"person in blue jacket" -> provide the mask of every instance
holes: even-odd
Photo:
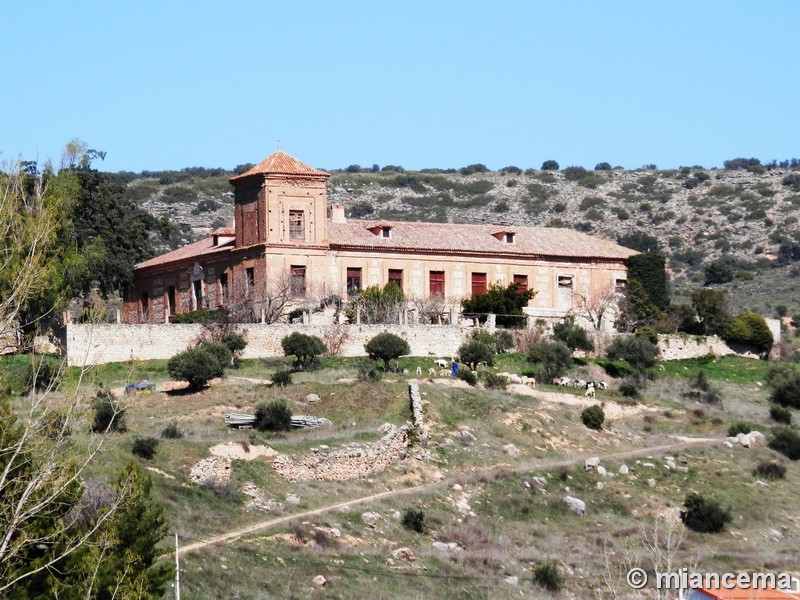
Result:
[[[451,372],[450,375],[451,377],[455,377],[457,373],[458,369],[458,365],[457,360],[453,359]]]

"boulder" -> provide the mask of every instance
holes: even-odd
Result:
[[[374,512],[369,511],[362,514],[361,518],[363,523],[370,528],[374,528],[377,522],[380,518],[380,515]]]
[[[603,466],[599,465],[596,468],[598,476],[605,477],[609,474],[608,473],[606,469]]]
[[[619,474],[621,475],[625,475],[629,474],[629,467],[624,464],[619,467]]]
[[[391,554],[394,559],[399,560],[414,561],[416,557],[412,550],[406,547],[402,547],[394,550]]]
[[[584,516],[586,512],[586,505],[584,501],[572,496],[565,496],[564,501],[570,510],[576,514],[580,516]]]
[[[514,444],[508,444],[502,447],[505,453],[512,457],[516,457],[520,456],[521,452]]]
[[[592,457],[585,460],[585,467],[586,471],[594,469],[599,465],[600,461],[599,457]]]
[[[312,581],[315,586],[321,587],[326,585],[327,581],[325,577],[321,575],[318,575],[314,577]]]
[[[314,393],[310,393],[305,397],[305,401],[311,403],[318,402],[320,401],[320,397],[316,394]]]

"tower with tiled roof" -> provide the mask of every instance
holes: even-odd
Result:
[[[326,219],[326,184],[329,174],[313,168],[280,150],[278,150],[244,173],[229,179],[234,188],[235,210],[236,247],[247,247],[259,244],[268,244],[286,246],[323,245],[327,242]]]

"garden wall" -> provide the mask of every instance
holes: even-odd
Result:
[[[453,357],[473,327],[440,325],[355,325],[244,324],[237,328],[247,339],[248,344],[243,354],[243,358],[260,358],[282,356],[281,339],[295,331],[320,337],[330,347],[339,339],[341,343],[339,354],[345,356],[365,356],[364,344],[379,333],[388,332],[398,335],[408,342],[413,356]],[[167,359],[194,344],[204,334],[204,326],[195,324],[68,324],[63,332],[68,366],[82,366],[134,360]]]

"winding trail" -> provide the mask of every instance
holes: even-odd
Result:
[[[525,463],[512,468],[505,467],[488,468],[475,471],[466,471],[452,472],[442,480],[432,483],[386,491],[306,511],[264,521],[187,545],[179,549],[180,555],[198,551],[206,547],[233,541],[248,535],[288,524],[294,521],[318,516],[328,512],[351,508],[358,505],[385,499],[427,492],[443,486],[449,486],[466,478],[472,480],[501,473],[520,474],[583,464],[586,458],[597,456],[604,461],[614,461],[653,455],[661,455],[696,447],[709,446],[723,443],[723,438],[693,438],[679,437],[679,442],[602,455],[588,454],[567,459]]]

